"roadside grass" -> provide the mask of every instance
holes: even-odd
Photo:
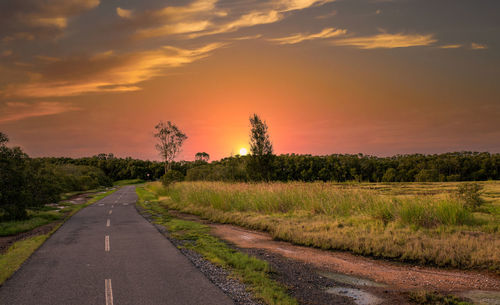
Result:
[[[484,205],[477,211],[470,210],[452,194],[460,183],[359,183],[261,183],[181,182],[164,189],[160,183],[149,183],[145,186],[167,207],[200,216],[213,222],[228,223],[268,232],[276,239],[288,241],[301,245],[348,251],[358,254],[446,267],[485,269],[500,273],[500,216],[498,212],[500,204],[500,182],[485,182]]]
[[[0,236],[7,236],[17,234],[23,232],[29,231],[37,227],[45,225],[57,220],[62,219],[63,215],[57,211],[36,211],[30,210],[28,212],[29,218],[26,220],[18,221],[14,221],[0,222]]]
[[[59,208],[52,206],[45,206],[40,208],[27,210],[29,218],[25,220],[9,221],[0,222],[0,236],[8,236],[30,231],[36,228],[63,219],[67,214],[78,210],[87,205],[97,201],[112,193],[112,191],[105,191],[95,190],[89,192],[95,192],[89,200],[84,204],[74,204],[64,201],[59,202]]]
[[[421,305],[474,305],[472,303],[465,301],[460,298],[450,295],[442,295],[438,293],[434,292],[415,292],[410,294],[410,301],[416,304]]]
[[[21,241],[17,242],[11,246],[5,254],[0,255],[0,285],[14,273],[22,264],[25,260],[29,258],[34,251],[40,247],[43,243],[49,236],[49,234],[45,234],[25,239]]]
[[[56,215],[45,218],[48,219],[54,217],[49,223],[60,220],[63,220],[53,228],[52,231],[47,234],[39,235],[27,238],[16,242],[4,253],[0,255],[0,285],[11,276],[14,272],[18,270],[23,263],[27,259],[42,245],[44,241],[52,235],[63,223],[80,210],[115,192],[117,190],[115,189],[104,192],[95,194],[84,204],[75,205],[66,203],[66,207],[58,212],[50,212],[50,215]],[[0,223],[0,228],[4,228],[6,231],[22,227],[19,223],[13,224],[2,227],[4,223]]]
[[[163,206],[159,204],[157,194],[143,188],[135,188],[139,198],[138,204],[144,209],[153,215],[156,222],[166,227],[172,238],[179,240],[183,242],[183,247],[196,251],[206,259],[213,263],[231,271],[233,275],[249,286],[255,296],[263,301],[267,304],[297,304],[296,300],[291,297],[286,293],[286,289],[269,277],[271,271],[268,263],[232,249],[228,245],[209,233],[210,229],[208,226],[196,222],[173,218]],[[159,190],[154,185],[152,189]]]
[[[145,182],[144,180],[140,179],[127,179],[125,180],[121,180],[115,181],[113,182],[113,186],[120,186],[136,184],[140,184]]]

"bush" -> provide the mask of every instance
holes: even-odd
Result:
[[[467,183],[459,185],[456,194],[459,200],[463,202],[464,206],[472,210],[479,208],[485,201],[480,197],[483,189],[483,186],[477,183]]]
[[[180,171],[174,170],[169,170],[163,177],[162,175],[161,181],[164,186],[168,186],[173,183],[182,181],[184,180],[184,176]]]

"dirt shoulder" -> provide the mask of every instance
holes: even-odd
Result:
[[[490,274],[472,271],[452,270],[446,270],[428,267],[415,266],[358,256],[353,255],[345,252],[329,251],[293,245],[291,243],[273,240],[270,235],[262,232],[253,231],[230,225],[211,224],[213,234],[241,248],[252,249],[262,249],[285,257],[312,265],[317,268],[339,273],[357,276],[404,290],[416,290],[421,289],[454,292],[468,290],[500,290],[500,277]]]

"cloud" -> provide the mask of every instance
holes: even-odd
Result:
[[[32,40],[39,37],[53,37],[58,35],[67,26],[69,18],[80,14],[96,7],[100,4],[100,0],[47,0],[43,1],[33,0],[2,0],[0,3],[0,39],[5,42],[16,40]]]
[[[12,50],[5,50],[1,52],[0,55],[0,56],[5,57],[11,56],[13,54]]]
[[[337,10],[334,10],[326,14],[317,16],[314,18],[319,19],[326,19],[337,15],[338,14]]]
[[[257,35],[252,35],[244,36],[233,38],[235,40],[248,40],[257,39],[262,37],[262,34],[255,34]]]
[[[44,101],[42,102],[29,103],[23,102],[8,102],[4,105],[0,107],[0,123],[4,123],[16,121],[29,118],[36,117],[58,114],[66,112],[79,110],[81,109],[67,103],[57,102],[50,102]]]
[[[192,38],[236,31],[241,28],[274,23],[284,19],[288,12],[299,10],[315,6],[319,6],[335,0],[273,0],[257,3],[238,5],[231,3],[220,4],[217,0],[196,0],[184,6],[167,6],[157,10],[150,10],[138,13],[117,8],[117,14],[122,17],[122,25],[131,27],[135,29],[134,37],[140,39],[179,34],[186,34],[185,38]]]
[[[382,33],[373,36],[353,37],[335,40],[333,43],[340,46],[350,46],[362,49],[394,48],[400,48],[432,45],[437,41],[432,34],[420,35],[422,34],[404,34],[400,33],[396,34]]]
[[[23,82],[8,85],[0,94],[9,98],[15,97],[20,98],[39,98],[81,95],[87,93],[122,92],[140,90],[139,83],[160,75],[164,74],[165,69],[185,65],[210,55],[212,51],[224,45],[219,43],[213,43],[194,49],[184,49],[171,46],[165,46],[155,50],[116,54],[112,52],[106,52],[95,55],[66,58],[53,61],[43,61],[38,66],[38,70],[30,71],[30,79]]]
[[[447,45],[443,45],[438,47],[438,48],[445,49],[454,49],[461,48],[464,46],[461,44],[449,44]]]
[[[132,17],[132,10],[123,9],[119,7],[117,7],[116,11],[118,16],[128,19]]]
[[[217,0],[195,0],[187,5],[181,6],[168,6],[155,10],[148,10],[141,12],[137,12],[130,10],[123,9],[119,7],[116,9],[117,15],[121,17],[123,26],[130,27],[135,30],[134,37],[140,39],[150,38],[175,34],[182,34],[195,32],[203,30],[211,26],[210,19],[219,16],[224,16],[226,12],[216,8]]]
[[[299,33],[284,37],[278,38],[269,39],[269,41],[276,42],[280,44],[296,44],[306,40],[323,39],[345,35],[348,31],[344,29],[326,28],[321,31],[321,32],[313,34],[307,34]]]
[[[471,44],[470,48],[473,50],[481,50],[488,49],[488,46],[486,44],[472,43]]]

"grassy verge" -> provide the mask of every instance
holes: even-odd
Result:
[[[255,184],[208,182],[182,182],[165,189],[158,183],[147,184],[147,188],[159,196],[163,204],[170,208],[197,215],[217,223],[228,223],[269,232],[275,238],[303,245],[327,249],[345,250],[359,254],[447,267],[487,269],[500,273],[500,223],[498,190],[500,182],[487,182],[485,192],[487,201],[479,211],[472,211],[450,193],[455,189],[457,184],[430,183],[424,184],[344,184],[322,183],[261,183]]]
[[[410,301],[416,304],[421,305],[473,305],[473,304],[451,295],[442,295],[437,293],[427,292],[416,292],[410,294]]]
[[[64,220],[52,229],[50,233],[27,238],[13,244],[4,254],[0,254],[0,285],[12,275],[23,264],[25,260],[29,258],[34,251],[39,248],[48,237],[52,234],[69,218],[83,208],[111,194],[117,190],[111,190],[104,193],[98,193],[92,196],[85,204],[75,205],[68,205],[57,213],[63,213],[57,216],[59,217],[51,221],[52,222],[64,218]]]
[[[182,241],[183,246],[199,253],[205,258],[213,263],[231,271],[234,276],[239,279],[250,287],[256,297],[262,300],[267,304],[297,304],[296,300],[287,295],[286,289],[273,280],[269,278],[270,268],[267,262],[262,261],[230,248],[228,245],[217,238],[209,234],[209,227],[200,223],[178,219],[171,217],[166,209],[158,203],[158,196],[154,193],[143,188],[137,188],[136,190],[140,198],[138,204],[154,216],[157,223],[166,227],[173,238]]]

